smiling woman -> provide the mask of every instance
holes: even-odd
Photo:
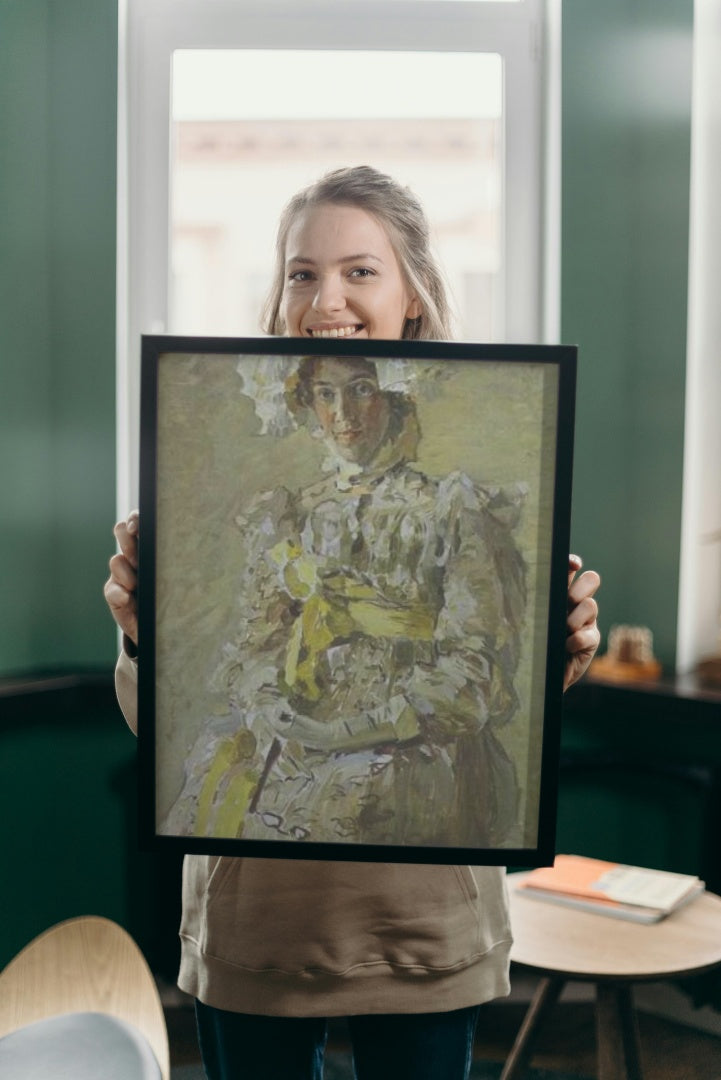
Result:
[[[289,334],[294,336],[398,338],[447,340],[451,337],[449,308],[441,275],[431,254],[429,231],[424,212],[415,195],[373,168],[363,167],[334,170],[290,200],[282,215],[277,236],[275,276],[266,308],[265,329],[272,334]]]
[[[229,431],[214,445],[203,425],[180,425],[208,451],[229,452],[241,558],[227,589],[233,607],[210,680],[223,700],[219,711],[189,699],[196,740],[183,740],[180,784],[174,785],[161,831],[170,837],[221,841],[301,846],[308,860],[189,856],[184,865],[181,987],[196,998],[200,1039],[208,1074],[320,1077],[328,1014],[381,1019],[353,1035],[358,1080],[437,1080],[467,1076],[478,1005],[508,991],[509,924],[503,873],[494,861],[519,848],[523,827],[516,757],[500,738],[518,717],[522,627],[527,611],[527,566],[518,541],[525,491],[491,473],[483,445],[470,469],[455,454],[427,469],[418,459],[420,435],[429,431],[414,380],[433,398],[442,374],[424,364],[413,381],[380,333],[425,338],[442,335],[447,309],[419,202],[390,177],[365,167],[336,171],[293,199],[282,223],[269,329],[304,330],[309,349],[291,350],[279,387],[263,385],[256,363],[242,383],[269,435],[266,445],[254,428],[254,461],[264,460],[287,427],[280,415],[272,433],[265,405],[292,410],[300,387],[325,444],[303,478],[293,482],[294,453],[281,452],[273,484],[251,484],[252,471]],[[599,578],[569,559],[566,628],[566,684],[581,676],[598,645],[594,593]],[[120,626],[137,640],[137,598],[138,516],[115,527],[122,554],[112,558],[105,596]],[[208,567],[209,518],[192,523],[206,491],[217,486],[216,458],[209,485],[192,469],[192,498],[183,500],[182,529],[164,532],[172,545],[191,528],[190,561]],[[192,612],[187,634],[166,634],[167,655],[196,650],[211,636],[189,601],[195,590],[174,559],[172,579],[182,591],[181,609]],[[459,387],[435,433],[457,433],[464,413],[478,442],[491,436]],[[136,724],[138,669],[128,651],[119,660],[117,689],[130,724]],[[434,860],[455,858],[456,848],[490,851],[494,866],[417,866],[416,848]],[[311,332],[347,328],[372,340],[343,345],[352,355],[340,371],[337,341],[312,341]],[[401,852],[407,864],[348,862],[352,843]],[[154,668],[140,659],[140,683],[157,703]],[[533,429],[543,442],[545,408],[544,374]],[[529,424],[504,423],[522,454]],[[337,845],[333,865],[312,858],[315,845]],[[449,376],[446,345],[430,349],[445,378]],[[321,245],[312,228],[322,206],[327,224]],[[214,390],[207,370],[192,388]],[[290,1044],[290,1029],[303,1033],[303,1048]],[[295,366],[311,350],[324,361]],[[395,257],[378,246],[382,229]],[[298,430],[297,448],[310,441]]]
[[[281,314],[288,334],[300,336],[357,336],[395,339],[401,336],[407,319],[417,318],[421,308],[404,279],[387,233],[376,219],[359,207],[338,205],[310,208],[289,231],[287,242],[287,278]],[[379,285],[382,300],[379,304]]]

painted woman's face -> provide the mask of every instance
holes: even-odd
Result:
[[[288,335],[318,338],[374,338],[397,339],[401,337],[406,319],[421,315],[420,304],[406,284],[393,247],[383,225],[373,216],[359,207],[327,203],[309,208],[295,221],[288,234],[286,249],[285,283],[281,307]]]
[[[376,378],[368,372],[367,367],[348,360],[325,358],[317,362],[312,379],[312,406],[326,436],[333,444],[340,456],[346,460],[362,465],[370,464],[385,438],[390,418],[390,409],[387,397],[380,389]]]

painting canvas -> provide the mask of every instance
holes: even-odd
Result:
[[[150,337],[143,339],[139,599],[141,829],[144,845],[198,852],[279,857],[536,865],[552,858],[564,651],[575,360],[572,347],[325,340],[247,339]]]

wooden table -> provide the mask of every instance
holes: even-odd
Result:
[[[658,923],[648,925],[581,911],[527,897],[515,887],[525,874],[508,874],[514,944],[511,953],[512,961],[542,975],[541,979],[503,1071],[500,1080],[520,1080],[531,1058],[536,1033],[568,980],[591,982],[596,986],[596,1020],[599,1080],[642,1080],[636,1019],[633,1008],[632,984],[693,975],[721,966],[721,898],[708,891]]]

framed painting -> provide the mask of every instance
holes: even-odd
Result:
[[[285,338],[236,339],[144,337],[142,351],[139,594],[139,741],[142,844],[201,853],[401,862],[542,865],[553,859],[565,632],[576,355],[574,347],[322,340]]]

